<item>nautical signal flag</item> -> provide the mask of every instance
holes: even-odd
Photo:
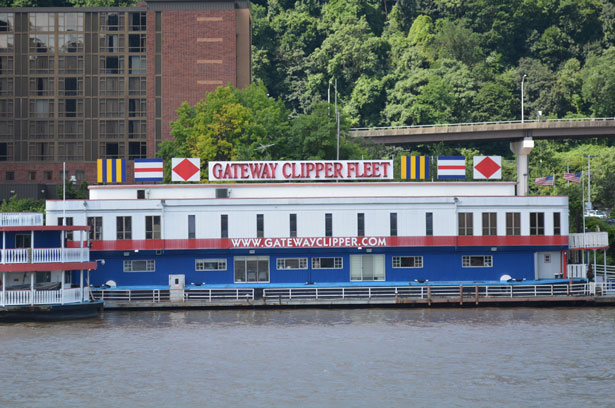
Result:
[[[473,156],[473,179],[501,179],[502,175],[501,156]]]
[[[172,181],[193,181],[200,182],[200,158],[172,158]]]
[[[126,159],[97,159],[97,183],[121,183],[126,182]]]
[[[134,176],[135,182],[159,182],[163,180],[163,159],[134,159]]]
[[[554,176],[549,176],[545,177],[535,178],[535,184],[539,186],[553,186],[554,184]]]
[[[465,179],[465,169],[466,169],[464,156],[438,156],[437,169],[437,179]]]
[[[422,180],[429,179],[430,160],[429,156],[401,156],[401,179]]]

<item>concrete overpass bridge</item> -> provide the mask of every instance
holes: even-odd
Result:
[[[487,141],[510,141],[521,140],[528,137],[534,139],[556,139],[606,137],[615,137],[615,118],[575,118],[571,119],[555,119],[539,120],[511,121],[449,124],[388,127],[354,128],[350,130],[350,136],[369,139],[377,143],[393,145],[422,144],[445,142],[459,142],[470,141],[474,142]]]
[[[557,119],[491,122],[389,127],[355,128],[350,130],[350,137],[361,137],[381,144],[396,145],[424,144],[446,142],[509,141],[511,150],[517,157],[517,191],[519,195],[527,195],[529,190],[528,169],[528,156],[534,146],[534,139],[559,139],[605,137],[615,137],[615,118],[574,118],[572,119]]]

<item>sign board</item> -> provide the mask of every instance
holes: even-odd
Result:
[[[393,160],[342,160],[338,161],[227,161],[221,162],[209,161],[209,181],[277,181],[300,180],[352,180],[367,179],[376,180],[393,179]]]

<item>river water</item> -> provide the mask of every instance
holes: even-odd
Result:
[[[0,324],[0,407],[229,407],[354,407],[615,407],[615,308],[482,308],[478,309],[328,309],[105,312],[103,319],[73,322]]]

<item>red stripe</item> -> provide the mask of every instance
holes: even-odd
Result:
[[[59,263],[35,263],[13,264],[0,264],[0,272],[23,272],[40,271],[63,270],[76,270],[97,269],[97,262],[67,262],[63,263],[57,262]]]
[[[135,168],[134,171],[137,172],[158,172],[162,173],[163,169],[161,168]]]
[[[438,169],[443,170],[465,170],[466,167],[463,165],[438,165]]]
[[[406,236],[404,237],[376,237],[386,239],[386,247],[434,247],[457,246],[487,246],[491,247],[510,246],[568,246],[568,236],[460,236]],[[206,249],[232,249],[231,239],[173,239],[171,240],[125,240],[91,241],[92,245],[91,250],[97,251],[157,250]],[[69,246],[79,243],[69,242]]]

